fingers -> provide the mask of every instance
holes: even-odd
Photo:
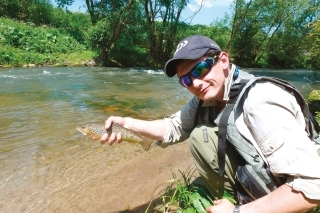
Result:
[[[105,134],[101,137],[100,142],[101,144],[105,144],[107,142],[109,145],[113,145],[115,142],[120,143],[122,142],[122,137],[121,133],[112,133],[111,135]]]
[[[221,204],[223,200],[221,199],[217,200],[215,200],[214,202],[214,206],[215,205]]]
[[[116,133],[112,132],[112,134],[107,134],[109,133],[104,134],[100,139],[100,143],[103,144],[107,143],[106,142],[110,145],[113,145],[115,142],[120,143],[121,143],[122,139],[121,133]],[[123,125],[124,121],[124,118],[120,117],[112,116],[105,121],[105,127],[107,131],[110,127],[111,127],[113,123],[117,123],[121,125]]]
[[[206,212],[209,213],[221,213],[232,212],[234,208],[234,206],[228,199],[222,198],[224,199],[215,200],[214,202],[214,206],[210,206],[206,208]]]
[[[115,141],[117,141],[120,139],[117,139],[117,134],[115,133],[110,134],[112,135],[108,135],[107,133],[105,134],[101,137],[100,142],[102,144],[108,143],[109,145],[113,145]]]

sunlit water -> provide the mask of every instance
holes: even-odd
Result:
[[[145,119],[152,119],[161,118],[178,110],[187,102],[191,95],[179,85],[176,78],[167,78],[161,70],[153,70],[133,68],[131,69],[83,67],[79,68],[60,68],[0,69],[0,197],[0,212],[84,212],[93,204],[98,205],[103,199],[107,199],[110,192],[98,193],[100,186],[97,182],[102,174],[107,174],[109,168],[122,162],[140,155],[144,152],[139,146],[124,143],[110,147],[104,146],[88,137],[84,136],[75,130],[77,125],[92,122],[104,122],[106,118],[112,115],[129,116]],[[305,96],[313,89],[319,89],[319,85],[309,83],[304,77],[312,78],[311,72],[307,70],[284,70],[250,69],[254,74],[274,76],[288,80],[294,84]]]

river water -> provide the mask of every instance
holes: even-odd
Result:
[[[128,68],[124,69],[116,68],[82,67],[65,68],[0,68],[0,172],[0,212],[80,212],[86,212],[87,207],[95,204],[100,186],[93,184],[93,180],[98,178],[102,170],[106,174],[109,168],[113,166],[138,156],[144,152],[138,145],[124,143],[113,146],[102,145],[76,131],[77,125],[93,122],[104,122],[106,118],[112,115],[127,116],[144,119],[156,119],[173,113],[180,109],[191,97],[187,90],[181,87],[175,78],[167,78],[161,69]],[[313,78],[310,70],[287,70],[249,69],[255,74],[279,77],[292,82],[305,96],[314,89],[320,89],[319,85],[310,83],[303,77]],[[106,191],[105,199],[109,199]]]

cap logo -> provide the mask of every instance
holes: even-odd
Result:
[[[187,45],[188,41],[186,40],[178,44],[177,48],[175,52],[176,53],[185,46]]]

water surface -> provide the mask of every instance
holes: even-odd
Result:
[[[187,90],[181,87],[175,78],[167,78],[161,69],[128,68],[124,69],[114,68],[80,67],[82,68],[34,68],[22,69],[18,68],[0,69],[0,180],[0,212],[85,212],[93,205],[98,205],[113,192],[100,192],[101,186],[95,182],[113,166],[117,165],[143,154],[143,149],[137,145],[124,143],[110,147],[84,136],[75,130],[77,125],[92,122],[104,122],[110,115],[129,116],[144,119],[157,119],[173,113],[180,109],[191,97]],[[254,74],[274,76],[288,80],[292,83],[306,96],[312,89],[319,89],[319,85],[309,83],[304,77],[313,78],[310,70],[286,70],[250,69]]]

